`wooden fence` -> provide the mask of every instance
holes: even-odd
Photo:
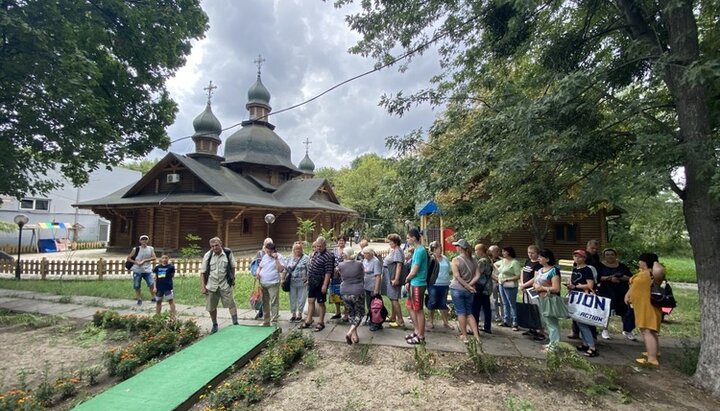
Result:
[[[42,260],[29,260],[21,259],[21,270],[22,276],[27,276],[31,278],[50,279],[66,278],[71,279],[92,279],[115,278],[125,278],[130,276],[131,272],[125,268],[125,259],[106,259],[100,258],[96,260],[88,259],[53,260],[42,258]],[[201,270],[202,259],[182,260],[178,259],[172,261],[176,268],[176,274],[189,276],[198,275]],[[0,275],[7,277],[15,274],[16,267],[15,260],[0,260]],[[237,258],[238,271],[249,272],[252,258]],[[389,252],[383,251],[377,254],[382,258]]]

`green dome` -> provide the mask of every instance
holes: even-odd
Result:
[[[248,91],[248,104],[253,103],[258,103],[266,105],[269,105],[270,100],[271,96],[268,90],[263,84],[259,75],[258,76],[256,82],[252,85]]]
[[[309,157],[307,153],[306,154],[304,158],[303,158],[299,164],[299,168],[304,171],[309,172],[314,172],[315,165]]]
[[[272,130],[264,124],[252,124],[244,124],[242,128],[231,135],[225,142],[224,158],[226,164],[233,163],[247,163],[270,166],[277,166],[286,168],[292,170],[298,170],[292,163],[290,147]]]
[[[218,137],[222,130],[221,124],[212,112],[210,104],[208,102],[204,111],[197,116],[193,121],[193,127],[195,131],[195,136],[199,135],[211,137]]]

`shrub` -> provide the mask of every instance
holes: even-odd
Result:
[[[0,395],[0,411],[11,411],[16,410],[31,411],[42,410],[44,409],[26,390],[14,389]]]

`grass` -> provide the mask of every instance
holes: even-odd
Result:
[[[694,260],[688,257],[662,257],[661,262],[665,265],[667,273],[667,279],[672,282],[680,282],[697,283],[697,278]]]
[[[71,296],[90,296],[109,299],[134,299],[134,292],[131,279],[109,280],[26,280],[0,279],[0,288],[41,292],[67,296],[71,300]],[[197,306],[205,306],[205,296],[200,293],[199,277],[176,277],[173,281],[176,303]],[[235,289],[236,302],[240,308],[249,308],[249,299],[253,286],[253,279],[249,273],[240,273],[237,278]],[[280,310],[289,310],[289,293],[280,292]],[[146,302],[151,298],[147,288],[143,282],[142,291],[143,297]]]

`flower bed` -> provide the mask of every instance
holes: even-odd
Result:
[[[234,404],[239,401],[243,401],[247,404],[259,402],[262,398],[264,390],[262,384],[274,383],[280,380],[295,361],[299,360],[305,352],[314,346],[313,338],[299,331],[292,331],[284,337],[280,337],[270,344],[263,354],[250,362],[240,374],[227,380],[206,395],[202,395],[201,399],[207,397],[208,404],[203,410],[219,410],[232,409]]]

